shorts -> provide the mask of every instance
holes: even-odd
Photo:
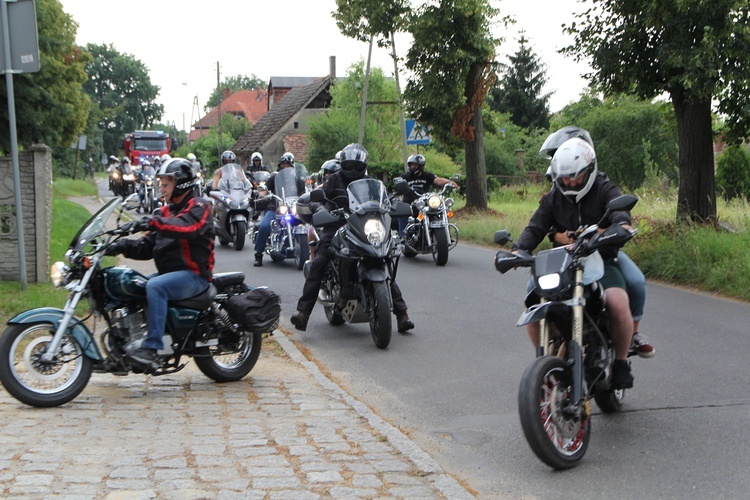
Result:
[[[604,259],[604,275],[600,281],[600,283],[605,290],[609,288],[621,288],[627,290],[627,284],[621,270],[616,258]]]

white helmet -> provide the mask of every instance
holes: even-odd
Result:
[[[167,161],[172,159],[170,155],[165,153],[161,157],[161,162],[163,163],[167,162]]]
[[[588,193],[594,183],[597,171],[597,162],[594,148],[587,142],[580,138],[574,138],[566,141],[559,147],[552,158],[551,167],[552,180],[564,195],[578,202]],[[564,186],[563,179],[573,179],[583,175],[587,176],[580,186]]]
[[[195,162],[197,158],[196,157],[193,153],[189,153],[187,156],[187,160],[192,161],[190,162]]]

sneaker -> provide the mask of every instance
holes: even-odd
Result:
[[[291,321],[297,330],[301,331],[305,331],[309,318],[309,313],[304,311],[300,310],[296,312],[291,316]]]
[[[651,358],[655,355],[655,351],[653,347],[644,336],[636,332],[633,336],[630,351],[631,354],[636,354],[643,358]]]
[[[615,360],[612,367],[612,383],[611,388],[616,390],[619,389],[628,389],[633,387],[634,377],[632,376],[629,362],[625,360]]]
[[[396,313],[397,325],[397,329],[399,333],[405,333],[409,330],[413,329],[415,325],[409,318],[408,314],[406,310],[402,311],[397,311]]]
[[[255,261],[253,265],[255,267],[260,267],[263,265],[262,262],[263,254],[261,253],[256,253],[255,256]]]
[[[139,363],[146,365],[153,365],[159,358],[156,350],[150,348],[144,347],[140,347],[128,355],[131,359]]]

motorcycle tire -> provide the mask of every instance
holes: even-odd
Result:
[[[389,288],[386,282],[373,282],[370,284],[371,290],[370,317],[369,322],[371,334],[374,342],[377,347],[381,349],[387,348],[390,342],[392,333],[392,319]]]
[[[298,270],[302,270],[306,261],[308,260],[309,256],[309,246],[307,238],[307,235],[298,234],[294,236],[294,260]]]
[[[208,356],[197,356],[193,359],[201,372],[211,379],[217,382],[234,382],[242,379],[253,369],[260,355],[263,335],[245,331],[239,353],[226,354],[221,351],[221,346],[213,346],[205,348]]]
[[[536,357],[523,374],[519,388],[518,403],[520,418],[525,437],[532,450],[539,459],[550,467],[560,470],[574,467],[581,461],[586,452],[590,437],[590,417],[583,414],[576,416],[563,415],[562,407],[570,403],[572,375],[570,368],[563,360],[549,356]]]
[[[624,403],[626,390],[622,389],[611,389],[611,388],[605,391],[597,391],[594,395],[594,400],[603,413],[613,413],[620,410]]]
[[[41,360],[41,356],[45,351],[55,332],[55,327],[50,323],[39,323],[35,324],[15,324],[8,326],[0,338],[0,381],[7,391],[16,399],[28,405],[36,407],[56,407],[69,402],[79,395],[87,385],[93,371],[93,360],[85,355],[82,347],[74,337],[66,335],[56,357],[52,362],[46,363]]]
[[[343,316],[337,311],[333,305],[325,305],[324,310],[326,317],[329,323],[333,326],[339,326],[344,324],[345,320]],[[329,297],[331,296],[331,291],[328,285],[328,281],[324,280],[321,286],[321,290]]]
[[[234,237],[234,246],[235,250],[239,251],[243,249],[245,244],[247,232],[247,226],[246,222],[242,221],[236,221],[233,226],[235,232]]]
[[[433,260],[437,266],[443,266],[448,262],[449,248],[449,238],[448,231],[444,229],[440,229],[433,233],[434,238],[433,245]]]
[[[148,213],[151,214],[153,213],[156,207],[155,208],[154,198],[153,196],[150,192],[147,197],[147,205]]]

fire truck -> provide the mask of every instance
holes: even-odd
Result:
[[[140,165],[142,158],[152,161],[153,159],[176,149],[176,145],[167,133],[161,130],[137,130],[125,135],[123,144],[124,154],[130,159],[133,166]]]

